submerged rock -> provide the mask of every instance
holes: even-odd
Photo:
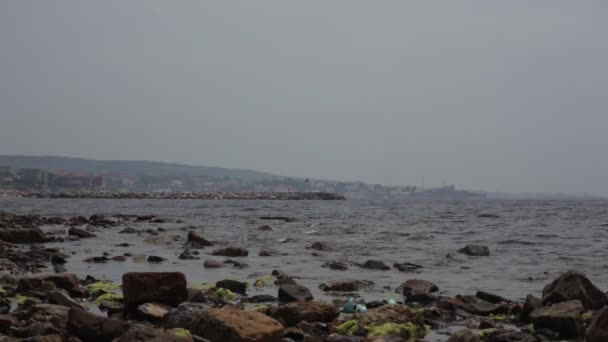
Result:
[[[223,248],[213,251],[213,255],[219,256],[238,257],[244,257],[248,256],[248,250],[244,248],[238,247],[234,247],[230,246],[230,247]]]
[[[324,242],[314,242],[309,248],[316,250],[323,251],[333,251],[333,248]]]
[[[361,264],[361,268],[376,270],[391,270],[390,266],[386,265],[383,261],[379,260],[367,260],[362,266]]]
[[[180,272],[130,272],[123,275],[123,293],[125,305],[132,307],[149,302],[161,303],[171,305],[176,305],[184,301],[188,298],[187,283],[185,275]]]
[[[488,247],[483,245],[478,245],[470,244],[459,250],[459,252],[470,256],[488,256],[490,255],[490,251]]]
[[[68,231],[68,235],[75,236],[76,236],[79,238],[89,238],[98,237],[94,234],[81,229],[75,227],[71,227]]]
[[[211,309],[197,313],[193,322],[189,324],[186,328],[194,334],[213,341],[249,342],[253,341],[266,342],[276,342],[280,341],[283,329],[283,326],[276,320],[256,311],[249,311],[227,308],[223,309]]]
[[[542,300],[543,305],[549,305],[553,303],[557,303],[574,300],[580,300],[585,308],[589,310],[597,310],[602,308],[608,304],[608,300],[607,295],[593,285],[589,279],[584,274],[574,271],[570,271],[561,275],[555,280],[544,288]]]
[[[421,268],[423,268],[423,266],[407,262],[403,262],[405,263],[394,263],[393,266],[395,268],[402,272],[412,272],[417,270]]]
[[[209,246],[213,246],[213,243],[210,242],[199,235],[194,231],[189,231],[187,237],[187,243],[194,247],[202,248],[203,247]]]

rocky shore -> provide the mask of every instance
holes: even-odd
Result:
[[[37,198],[64,199],[187,199],[210,200],[346,200],[344,196],[331,193],[315,192],[125,192],[35,192],[8,191],[0,192],[0,197]]]
[[[122,234],[137,233],[137,229],[120,227],[126,222],[134,226],[139,222],[162,222],[162,218],[151,215],[141,216],[118,215],[108,218],[101,215],[66,217],[48,217],[0,212],[0,341],[283,341],[414,341],[485,342],[586,341],[595,342],[608,341],[608,298],[586,275],[573,271],[566,272],[546,284],[539,299],[531,295],[520,301],[481,291],[450,296],[440,291],[438,285],[407,272],[419,266],[412,264],[395,264],[393,268],[405,272],[404,283],[394,291],[399,295],[394,299],[366,301],[364,288],[382,280],[336,279],[317,286],[333,300],[315,298],[311,289],[299,283],[299,275],[285,273],[278,269],[258,270],[261,275],[252,282],[245,279],[226,279],[203,286],[189,282],[185,274],[178,272],[125,272],[120,283],[68,272],[71,255],[60,248],[48,248],[44,244],[96,238],[95,229],[114,230]],[[218,258],[233,258],[224,261],[209,259],[201,262],[201,267],[214,268],[230,263],[237,267],[250,258],[265,257],[263,252],[254,257],[244,246],[217,246],[196,231],[186,229],[177,239],[185,249],[178,259],[200,259],[203,250]],[[460,253],[482,258],[491,252],[486,246],[468,245],[461,248]],[[119,256],[104,255],[89,257],[90,264],[116,262],[135,256],[125,253]],[[380,260],[369,260],[358,267],[379,271],[392,269]],[[310,246],[313,253],[320,253],[332,247],[320,241]],[[146,263],[165,263],[162,257],[148,255]],[[334,261],[328,267],[338,270],[352,265]],[[254,288],[268,288],[277,295],[256,294]],[[64,227],[50,233],[43,230],[44,226]],[[287,220],[282,217],[265,217],[274,220]]]

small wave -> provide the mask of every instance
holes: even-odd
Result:
[[[537,245],[537,243],[529,241],[525,241],[513,239],[509,239],[507,240],[503,240],[498,242],[498,244],[505,245],[515,244],[526,245]]]

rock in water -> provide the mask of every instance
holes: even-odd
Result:
[[[417,279],[409,279],[404,283],[400,286],[403,290],[402,294],[406,299],[407,302],[416,302],[420,303],[425,304],[435,301],[436,299],[435,295],[432,294],[436,292],[440,289],[436,285],[431,282],[425,280]]]
[[[123,289],[124,303],[128,306],[132,307],[149,302],[161,303],[171,305],[177,305],[185,301],[188,297],[187,283],[185,275],[180,272],[132,272],[123,274]]]
[[[488,247],[483,245],[478,245],[470,244],[459,250],[459,252],[470,256],[488,256],[490,255],[490,251]]]
[[[314,242],[309,248],[316,250],[323,251],[333,251],[333,248],[327,244],[323,242]]]
[[[338,317],[340,313],[338,309],[332,305],[318,302],[299,302],[297,303],[291,303],[280,307],[274,312],[272,316],[280,321],[284,322],[286,326],[294,326],[301,321],[305,321],[311,323],[318,322],[329,323]]]
[[[279,342],[281,338],[283,327],[278,321],[263,314],[255,311],[248,311],[229,308],[223,309],[211,309],[198,313],[195,319],[187,328],[194,334],[213,341],[250,342]]]
[[[246,283],[228,279],[220,281],[217,282],[215,287],[218,288],[223,288],[239,294],[244,295],[246,294],[247,285]]]
[[[567,339],[581,337],[583,333],[583,328],[581,319],[581,315],[583,311],[583,306],[579,300],[572,300],[574,301],[563,302],[550,306],[542,307],[534,311],[530,315],[530,320],[534,325],[535,329],[548,329],[559,333],[561,337]]]
[[[11,243],[41,243],[48,242],[50,239],[38,228],[33,228],[29,229],[0,229],[0,240]]]
[[[96,237],[96,235],[92,233],[86,231],[75,227],[71,227],[68,231],[68,235],[76,236],[80,238],[91,238]]]
[[[303,286],[295,284],[285,284],[279,286],[278,292],[278,296],[279,302],[287,302],[308,301],[314,299],[309,289]]]
[[[193,246],[200,247],[213,246],[213,244],[199,235],[194,231],[189,231],[187,237],[187,242]]]
[[[238,247],[228,247],[220,249],[213,251],[213,255],[219,256],[238,257],[243,257],[248,256],[248,252],[249,251],[244,248]]]
[[[589,279],[584,274],[574,271],[570,271],[563,274],[544,288],[542,300],[543,305],[549,305],[553,303],[557,303],[574,300],[580,300],[586,310],[597,310],[602,308],[608,304],[608,300],[606,294],[593,285]]]
[[[383,261],[379,260],[367,260],[361,267],[366,269],[381,270],[391,270],[390,266],[386,265]]]
[[[586,332],[586,342],[603,342],[608,341],[608,307],[605,307],[597,313],[593,319]]]

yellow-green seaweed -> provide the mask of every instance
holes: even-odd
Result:
[[[33,297],[26,296],[19,294],[18,294],[8,299],[11,301],[18,304],[23,304],[28,300],[30,300],[37,303],[41,303],[41,300],[37,298]]]
[[[113,303],[118,303],[122,301],[124,296],[113,293],[107,293],[98,297],[95,301],[95,303],[100,304],[104,302]]]
[[[359,321],[355,319],[353,319],[345,322],[336,327],[336,331],[338,334],[345,335],[352,335],[360,329],[359,325]]]
[[[176,328],[172,329],[172,331],[175,336],[181,337],[187,339],[191,339],[192,337],[192,335],[190,331],[186,329],[182,328]]]
[[[111,293],[119,289],[119,286],[109,281],[98,281],[100,282],[96,282],[86,285],[86,287],[88,290],[91,297],[96,298],[102,295],[106,294]]]
[[[223,288],[219,288],[216,290],[216,294],[224,301],[233,301],[237,299],[238,298],[237,294],[236,294],[228,289]]]

